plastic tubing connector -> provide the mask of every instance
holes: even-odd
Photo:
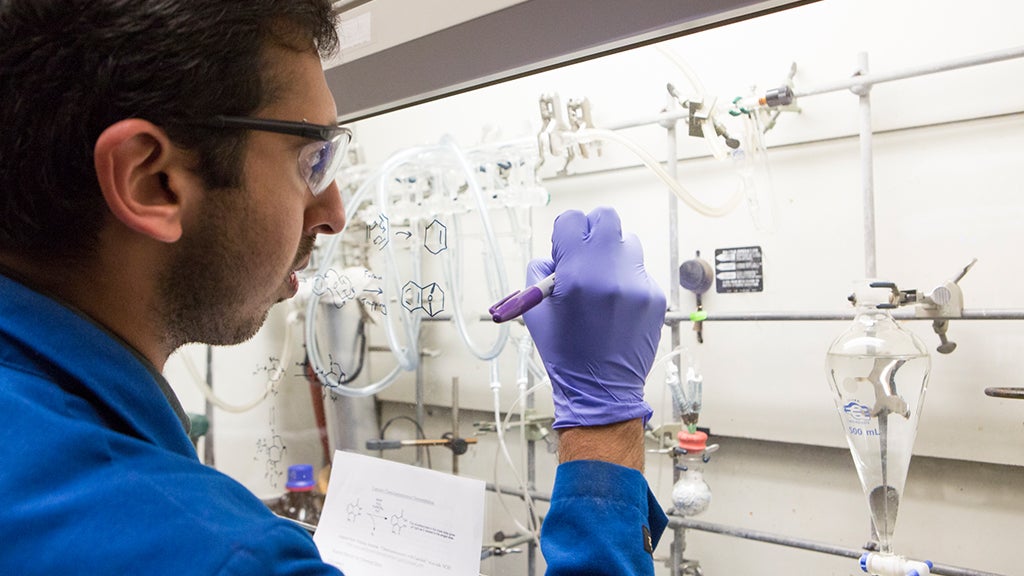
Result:
[[[685,449],[688,453],[692,454],[704,451],[707,447],[707,434],[699,430],[695,432],[691,433],[685,430],[683,430],[677,433],[677,438],[679,447]]]
[[[889,554],[875,553],[863,553],[860,560],[861,571],[877,576],[930,576],[933,565],[930,561],[919,561],[909,560],[901,556]]]

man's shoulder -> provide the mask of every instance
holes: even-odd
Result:
[[[0,573],[192,573],[217,574],[229,566],[245,566],[251,574],[274,573],[273,563],[290,558],[315,559],[318,555],[310,538],[301,528],[274,516],[258,498],[235,480],[199,462],[140,445],[119,445],[100,436],[83,438],[94,445],[82,445],[79,450],[20,455],[19,465],[23,467],[12,485],[3,487],[2,493],[17,494],[16,505],[0,510],[0,537],[19,553],[0,559]],[[4,568],[43,557],[37,565],[41,570],[6,572]]]

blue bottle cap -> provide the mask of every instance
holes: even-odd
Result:
[[[309,464],[299,464],[289,466],[288,471],[288,479],[285,487],[290,490],[303,491],[310,490],[314,487],[315,483],[313,479],[313,467]]]

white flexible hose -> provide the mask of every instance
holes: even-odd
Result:
[[[492,286],[492,295],[502,296],[508,292],[508,285],[501,251],[492,227],[484,196],[466,156],[451,138],[446,136],[442,141],[456,158],[466,177],[467,185],[474,195],[487,243],[491,253],[491,267],[496,274],[497,287]],[[508,324],[501,324],[498,329],[498,335],[489,350],[481,350],[473,341],[468,332],[454,273],[450,255],[447,251],[441,261],[446,281],[453,292],[451,299],[453,307],[453,317],[459,334],[464,343],[473,355],[482,360],[490,360],[496,358],[502,351],[508,339],[510,329]]]
[[[508,450],[504,435],[504,424],[501,419],[500,412],[500,394],[501,384],[498,375],[498,366],[496,360],[491,360],[491,388],[493,393],[494,417],[498,440],[499,448],[514,475],[516,484],[522,493],[530,514],[531,524],[535,513],[534,503],[529,493],[529,488],[523,480]],[[520,531],[530,534],[532,540],[539,544],[539,537],[536,529],[527,528],[513,515],[504,502],[498,479],[498,465],[499,459],[495,457],[494,468],[494,481],[496,493],[502,506]]]
[[[707,102],[707,92],[701,80],[688,64],[673,51],[660,44],[656,46],[657,50],[678,68],[682,72],[701,101]],[[714,157],[720,161],[727,160],[730,155],[728,149],[718,136],[712,120],[715,106],[713,105],[707,112],[707,117],[701,124],[702,134]]]
[[[744,146],[745,154],[741,159],[737,170],[747,201],[747,206],[756,227],[763,232],[773,232],[776,226],[775,217],[774,194],[772,187],[766,147],[763,139],[764,132],[759,116],[755,113],[744,116]]]
[[[695,365],[695,360],[687,347],[681,344],[673,350],[665,354],[654,362],[648,374],[654,373],[655,370],[663,363],[678,355],[685,353],[689,364],[691,365]]]
[[[529,369],[532,374],[539,380],[546,380],[550,383],[550,379],[546,371],[546,369],[539,365],[532,356],[529,359]]]
[[[691,67],[674,52],[663,45],[659,44],[655,48],[679,69],[684,75],[690,83],[695,92],[702,96],[706,93],[703,83]]]
[[[316,332],[316,319],[321,295],[313,294],[307,304],[305,333],[308,359],[318,380],[324,386],[341,395],[351,397],[367,397],[382,391],[395,381],[402,370],[409,365],[407,351],[403,353],[395,341],[392,328],[389,323],[389,344],[392,344],[392,351],[400,364],[380,380],[364,387],[354,387],[341,383],[339,377],[335,376],[329,368],[324,366]],[[342,229],[332,237],[325,249],[318,275],[323,277],[331,267],[334,254],[344,232],[354,217],[373,184],[383,179],[402,164],[435,148],[412,148],[395,154],[382,164],[358,189],[346,206],[346,222]],[[410,339],[410,348],[415,348],[418,340]],[[418,349],[413,357],[418,361]]]
[[[691,195],[683,186],[664,169],[658,161],[645,150],[631,140],[611,130],[597,129],[582,129],[577,131],[563,133],[567,139],[574,139],[579,143],[584,143],[595,140],[613,141],[622,145],[636,155],[644,164],[664,181],[680,200],[702,215],[710,217],[722,217],[731,213],[742,201],[744,196],[741,190],[737,190],[730,199],[720,206],[709,206]]]
[[[528,389],[525,387],[526,380],[523,376],[523,369],[528,373],[533,373],[535,366],[531,354],[521,363],[520,375],[517,379],[520,393],[508,410],[504,420],[498,428],[503,431],[509,428],[511,417],[515,412],[517,406],[521,408],[520,415],[520,423],[525,422],[526,414],[526,398],[541,388],[550,386],[550,380],[546,375],[542,376],[541,381]],[[505,454],[506,460],[513,469],[520,488],[523,493],[531,519],[536,517],[535,505],[528,493],[527,487],[512,464],[507,448],[504,444],[503,435],[498,440]],[[525,425],[520,425],[521,446],[526,447],[525,434]],[[524,336],[520,345],[529,348],[530,341],[529,336]],[[523,449],[523,468],[527,468],[526,457],[526,450]],[[494,482],[496,486],[500,486],[497,475],[497,465],[495,465],[495,477]],[[507,513],[511,516],[511,511],[501,502]],[[521,346],[520,352],[524,351]],[[535,539],[537,534],[533,533]]]
[[[690,365],[696,365],[696,362],[688,348],[681,343],[679,346],[656,360],[648,373],[648,377],[656,371],[656,369],[676,356],[681,354],[685,354]],[[657,466],[655,494],[661,494],[662,483],[664,464],[669,460],[664,458],[659,458]],[[665,406],[665,394],[669,389],[667,378],[662,387],[661,405]],[[647,437],[652,439],[656,438],[651,434],[647,432]],[[659,448],[661,447],[659,438]]]
[[[771,232],[775,230],[774,198],[769,183],[756,181],[755,171],[767,172],[766,148],[763,139],[763,131],[756,113],[744,115],[744,146],[746,157],[738,171],[743,189],[741,193],[747,198],[748,207],[756,227],[763,232]],[[701,126],[702,133],[714,157],[721,161],[728,160],[733,154],[718,135],[713,120],[716,105],[713,104]],[[687,63],[672,50],[659,44],[656,49],[679,69],[702,101],[708,102],[707,92],[700,79]],[[764,193],[764,198],[758,196],[759,191]],[[768,177],[762,176],[762,180]]]
[[[483,351],[479,349],[469,334],[464,315],[460,298],[455,288],[461,284],[453,271],[452,257],[447,255],[442,258],[442,266],[445,282],[454,290],[451,299],[453,312],[452,316],[460,337],[463,342],[473,355],[482,360],[490,360],[497,357],[502,351],[507,341],[509,332],[509,323],[499,325],[497,338],[490,349]]]
[[[387,339],[391,350],[400,367],[407,371],[415,370],[419,362],[418,339],[420,318],[404,306],[395,306],[384,316]],[[386,266],[385,276],[391,281],[384,283],[383,298],[385,302],[401,302],[403,297],[394,245],[391,241],[385,241],[384,251]],[[378,207],[383,215],[389,203],[387,188],[390,178],[390,171],[382,173],[377,182],[377,197]],[[399,343],[393,319],[397,316],[401,318],[406,347]],[[419,276],[413,279],[419,285]]]
[[[708,117],[701,123],[701,128],[705,141],[708,145],[713,155],[717,160],[722,161],[729,160],[731,154],[728,148],[718,134],[712,119],[718,103],[715,103],[707,113]]]
[[[532,354],[532,341],[529,336],[525,336],[519,341],[518,350],[518,362],[516,383],[519,394],[516,401],[520,407],[520,436],[521,456],[521,470],[528,470],[528,456],[526,436],[527,406],[527,391],[529,380],[529,369],[528,362]],[[526,500],[531,513],[530,519],[533,512],[532,501]],[[511,414],[516,403],[507,413]]]
[[[467,184],[475,199],[491,255],[491,263],[498,287],[492,286],[492,292],[502,295],[509,291],[500,249],[491,224],[484,196],[466,157],[450,137],[445,137],[440,146],[407,149],[392,156],[362,184],[348,204],[346,225],[327,245],[318,274],[322,276],[330,269],[335,251],[342,235],[372,186],[375,186],[377,204],[383,215],[389,205],[388,188],[391,173],[401,165],[432,152],[446,152],[452,154],[465,174]],[[315,327],[320,294],[313,294],[307,306],[306,340],[310,362],[319,381],[325,386],[344,396],[365,397],[383,390],[394,381],[401,370],[414,371],[419,363],[418,337],[421,319],[404,307],[395,307],[384,317],[387,340],[398,366],[380,381],[363,387],[352,387],[340,382],[340,378],[324,366]],[[500,326],[494,343],[488,350],[481,350],[469,336],[457,291],[458,287],[448,251],[442,261],[446,279],[452,292],[453,314],[459,334],[469,350],[480,359],[489,360],[499,356],[507,341],[509,332],[508,324]],[[385,302],[401,301],[403,296],[394,245],[388,241],[383,248],[388,280],[384,284],[383,298]],[[394,316],[400,316],[401,330],[395,328]],[[398,332],[402,332],[404,343],[399,340]]]
[[[550,380],[546,376],[542,381],[520,393],[517,398],[509,408],[507,412],[501,428],[502,430],[509,429],[511,418],[521,401],[525,407],[525,398],[529,395],[544,387],[550,387]],[[529,495],[525,485],[521,480],[521,477],[513,466],[513,469],[518,485],[525,495],[524,499],[527,505],[531,518],[536,517],[535,504]],[[494,482],[496,486],[500,485],[498,481],[497,472],[497,459],[496,457]],[[511,459],[507,452],[507,447],[504,447],[508,464],[512,467]],[[503,504],[506,511],[511,517],[511,511]],[[525,426],[521,426],[523,436],[525,436]],[[499,443],[504,443],[500,438]],[[524,440],[522,446],[526,445]],[[526,467],[525,462],[522,466]],[[520,524],[520,529],[523,529]]]
[[[418,338],[420,318],[405,308],[394,307],[390,314],[385,315],[385,330],[389,346],[398,364],[396,368],[378,382],[362,387],[353,387],[342,383],[323,363],[315,328],[315,322],[320,295],[313,294],[307,306],[306,340],[311,364],[318,379],[323,385],[344,396],[361,397],[373,395],[389,386],[397,377],[401,370],[414,371],[419,363]],[[389,204],[387,189],[391,173],[401,165],[433,152],[447,152],[453,154],[466,175],[467,183],[474,194],[488,244],[494,257],[492,261],[497,277],[497,293],[503,294],[508,291],[500,250],[491,225],[483,194],[465,156],[449,137],[439,146],[407,149],[392,156],[362,184],[348,204],[346,225],[327,245],[318,274],[323,276],[331,266],[335,251],[342,234],[371,188],[375,185],[377,203],[383,214]],[[482,359],[489,360],[498,356],[503,349],[509,334],[509,325],[501,325],[497,338],[489,350],[481,351],[469,337],[459,299],[454,293],[452,298],[456,325],[464,342],[473,354]],[[402,295],[394,246],[389,241],[384,248],[388,280],[384,285],[384,302],[401,301]],[[455,285],[450,263],[446,257],[443,262],[449,285],[454,291]],[[402,330],[395,329],[395,315],[401,316]],[[397,335],[399,331],[403,332],[404,346]]]

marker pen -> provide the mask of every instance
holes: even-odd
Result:
[[[550,295],[554,286],[555,274],[553,273],[523,290],[514,292],[489,308],[489,312],[492,316],[492,320],[496,323],[501,323],[518,317],[538,304],[546,297]]]

